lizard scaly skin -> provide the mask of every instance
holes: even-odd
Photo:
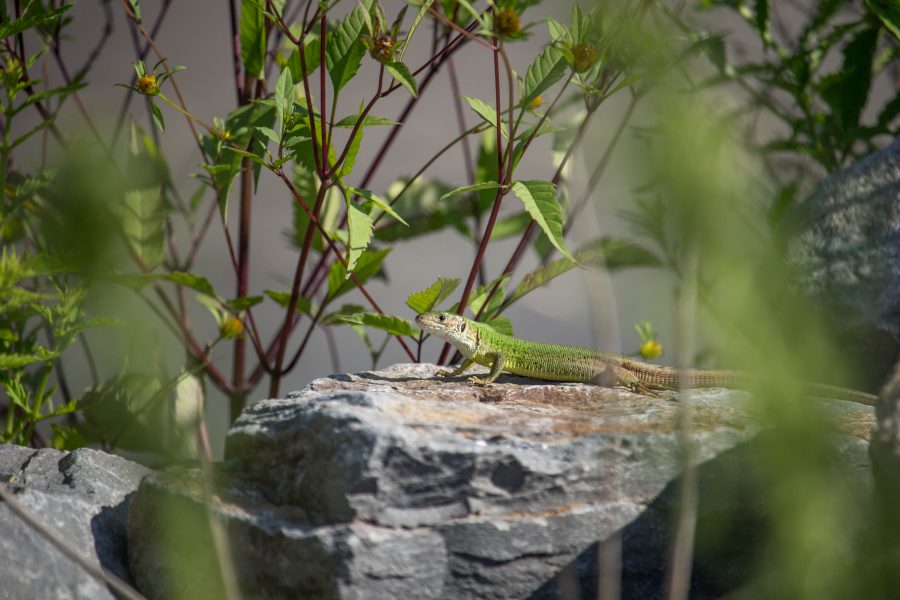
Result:
[[[428,312],[418,316],[415,321],[423,330],[444,340],[452,345],[464,356],[464,360],[456,370],[438,372],[439,376],[460,375],[476,363],[490,368],[487,378],[471,377],[469,381],[482,385],[491,384],[503,372],[558,382],[589,382],[607,386],[619,386],[642,392],[657,389],[677,389],[683,384],[691,387],[706,388],[713,387],[746,388],[757,378],[741,371],[689,369],[685,371],[647,363],[618,354],[579,347],[544,343],[522,340],[499,333],[487,326],[450,312]],[[803,385],[807,394],[873,405],[878,398],[870,394],[829,385],[808,383]]]

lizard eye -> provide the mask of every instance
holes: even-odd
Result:
[[[446,320],[446,316],[442,314],[443,315],[439,315],[438,319],[440,322],[444,322]]]
[[[466,326],[467,326],[465,321],[463,321],[459,327],[459,330],[461,333],[466,331]]]

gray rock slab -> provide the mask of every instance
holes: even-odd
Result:
[[[834,332],[841,338],[842,351],[848,360],[860,366],[864,376],[859,382],[873,390],[882,386],[900,352],[900,259],[900,138],[891,144],[826,177],[806,201],[791,207],[785,215],[784,232],[787,239],[787,261],[793,268],[801,288],[820,306],[825,308]]]
[[[119,457],[89,449],[80,449],[69,453],[48,449],[37,450],[3,444],[0,448],[0,479],[15,493],[18,500],[87,560],[103,567],[128,581],[126,524],[128,496],[136,490],[141,479],[150,470]],[[1,599],[102,599],[115,597],[108,588],[63,555],[0,502],[0,593]]]
[[[145,480],[132,503],[129,530],[131,564],[143,592],[160,599],[191,587],[190,577],[166,569],[164,556],[194,557],[212,542],[201,542],[200,550],[160,532],[160,506],[193,506],[201,524],[204,495],[212,498],[213,520],[227,532],[237,586],[262,598],[314,597],[319,598],[555,598],[562,589],[597,590],[599,553],[612,543],[630,549],[621,566],[630,573],[628,598],[646,597],[641,590],[654,590],[658,596],[672,503],[670,495],[682,467],[677,421],[682,402],[674,392],[649,397],[622,390],[576,384],[552,384],[503,375],[492,387],[477,387],[460,380],[435,380],[435,365],[396,365],[382,371],[337,375],[317,380],[288,398],[262,401],[246,409],[227,436],[225,464],[203,478],[197,470],[170,471]],[[753,397],[743,392],[713,388],[692,393],[697,465],[713,482],[724,479],[714,466],[729,455],[740,465],[741,450],[761,436]],[[872,408],[846,402],[805,399],[812,411],[820,410],[836,424],[847,460],[863,461],[858,476],[866,486],[865,449],[874,420]],[[211,580],[220,579],[217,566],[211,565]],[[191,510],[174,508],[168,512],[185,515]],[[712,503],[709,514],[723,510]]]

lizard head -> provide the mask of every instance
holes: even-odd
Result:
[[[475,328],[471,326],[469,320],[459,315],[448,312],[427,312],[416,317],[416,324],[424,330],[452,344],[458,349],[465,353],[467,348],[474,347],[476,340]]]

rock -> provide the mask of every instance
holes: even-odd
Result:
[[[804,290],[832,315],[835,328],[845,339],[848,354],[855,354],[870,371],[869,383],[873,390],[883,383],[898,355],[900,327],[900,138],[888,146],[825,178],[808,200],[793,207],[785,216],[784,225],[789,238],[787,258],[795,270]]]
[[[674,392],[651,398],[622,390],[575,384],[550,384],[509,376],[484,389],[459,380],[436,382],[434,365],[397,365],[386,370],[318,379],[287,399],[265,400],[246,409],[227,436],[225,464],[205,475],[194,469],[173,469],[145,479],[130,507],[129,554],[140,589],[151,598],[219,596],[224,588],[218,565],[198,562],[216,540],[205,523],[204,486],[212,500],[210,511],[232,550],[230,574],[241,592],[259,598],[555,598],[568,589],[595,597],[598,581],[606,581],[608,572],[598,572],[598,558],[622,550],[623,598],[659,598],[673,498],[681,462],[676,422],[680,405]],[[714,388],[692,393],[699,477],[722,491],[700,507],[700,521],[738,503],[735,490],[744,480],[731,471],[746,459],[745,449],[761,438],[749,394]],[[871,408],[848,402],[807,400],[811,410],[826,409],[844,435],[838,437],[843,455],[851,463],[862,462],[857,483],[868,485],[865,459],[867,439],[874,422]],[[739,558],[726,570],[718,563],[701,582],[697,598],[734,589],[746,574]],[[745,524],[748,536],[760,530],[751,518]],[[166,528],[173,514],[183,518]]]
[[[126,581],[131,580],[127,565],[126,538],[127,502],[149,470],[119,457],[85,448],[68,453],[49,449],[38,450],[3,444],[0,448],[0,479],[16,494],[16,498],[88,560],[105,568]],[[0,599],[46,598],[63,599],[115,599],[108,588],[62,554],[11,511],[5,504],[0,505]]]

